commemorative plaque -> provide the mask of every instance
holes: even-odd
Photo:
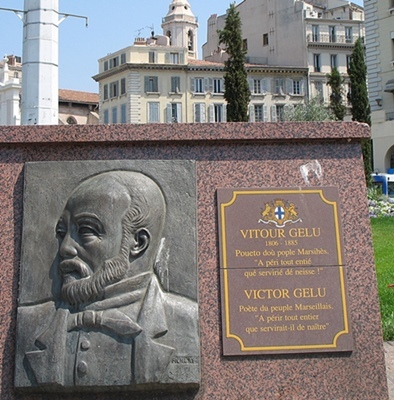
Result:
[[[334,187],[290,189],[217,189],[219,223],[220,257],[221,280],[223,352],[224,356],[286,353],[335,352],[352,351],[352,338],[350,330],[347,303],[346,277],[340,221],[338,190]]]

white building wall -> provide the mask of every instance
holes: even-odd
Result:
[[[371,111],[374,168],[381,172],[385,172],[390,168],[394,168],[394,93],[385,91],[386,83],[394,78],[394,2],[373,0],[364,0],[366,20],[366,60],[368,72],[368,86]]]

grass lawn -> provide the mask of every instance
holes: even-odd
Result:
[[[383,336],[384,340],[394,340],[394,288],[388,288],[388,284],[394,284],[394,217],[384,217],[382,218],[371,218],[371,223],[377,275],[378,287],[380,302],[382,320]]]

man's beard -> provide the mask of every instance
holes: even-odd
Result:
[[[92,275],[89,276],[85,264],[78,260],[65,260],[60,265],[60,269],[68,270],[78,272],[76,273],[83,278],[80,279],[68,281],[66,278],[62,286],[61,295],[63,300],[73,306],[78,306],[98,300],[102,297],[104,290],[107,286],[120,280],[124,277],[128,267],[128,261],[119,256],[104,262],[104,263],[100,269]]]

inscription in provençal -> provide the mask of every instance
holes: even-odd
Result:
[[[218,189],[218,198],[223,335],[223,355],[240,355],[274,353],[341,351],[352,351],[352,344],[347,307],[346,276],[340,228],[338,194],[337,189],[332,187],[299,189]]]

